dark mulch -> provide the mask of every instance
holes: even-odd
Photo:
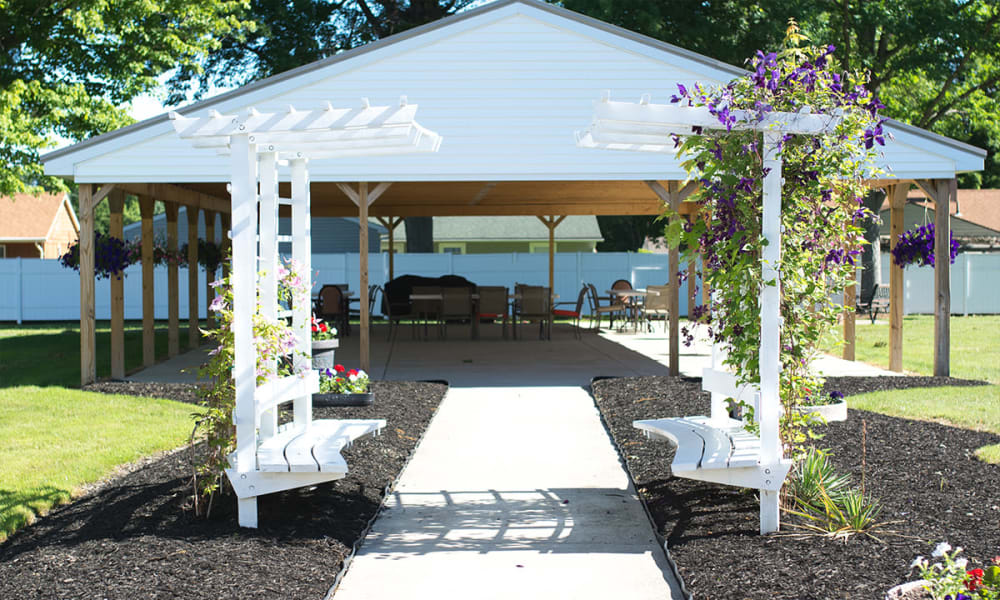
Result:
[[[386,486],[395,481],[441,401],[447,386],[433,383],[375,382],[375,403],[372,407],[314,409],[315,418],[386,418],[388,424],[379,437],[361,439],[343,453],[352,471],[345,479],[323,485],[259,497],[259,530],[240,529],[236,523],[234,496],[217,502],[210,520],[195,519],[188,510],[190,464],[188,451],[171,453],[136,467],[133,471],[111,481],[70,505],[57,509],[0,546],[0,599],[173,599],[276,598],[321,600],[327,593],[347,557],[380,506]],[[191,401],[191,389],[144,388],[140,385],[114,384],[103,391],[118,393],[147,393]]]
[[[935,543],[945,540],[965,548],[965,555],[979,563],[1000,554],[1000,466],[981,463],[972,453],[981,446],[1000,443],[1000,436],[851,409],[848,421],[826,425],[818,445],[833,450],[836,466],[860,482],[864,455],[866,489],[884,504],[882,519],[895,522],[886,527],[895,533],[881,535],[882,541],[856,535],[847,544],[818,536],[802,538],[781,534],[765,536],[758,535],[758,503],[754,492],[669,476],[673,450],[669,443],[648,441],[630,424],[636,419],[708,414],[709,396],[701,391],[699,379],[642,377],[598,381],[592,386],[598,407],[623,454],[633,478],[688,587],[696,598],[881,599],[889,587],[912,579],[908,567],[917,554],[928,555]],[[828,385],[849,395],[869,391],[931,385],[968,385],[978,383],[944,378],[845,378],[832,378]],[[786,514],[783,529],[789,532],[791,519]],[[864,429],[866,453],[861,452]]]

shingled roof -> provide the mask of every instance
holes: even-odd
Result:
[[[18,194],[12,197],[8,196],[0,197],[0,241],[43,241],[47,238],[59,210],[64,209],[64,203],[68,206],[68,199],[65,193],[50,194],[44,193],[38,196],[30,194]],[[78,229],[79,225],[70,205],[68,209],[74,224]]]

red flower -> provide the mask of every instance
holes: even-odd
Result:
[[[355,369],[351,369],[348,373],[349,376],[354,376],[358,374],[358,371]]]
[[[319,329],[316,324],[313,324],[311,330],[312,328],[312,332],[315,333],[319,331]]]
[[[967,579],[965,583],[966,586],[969,591],[974,591],[982,586],[984,573],[982,569],[979,568],[967,571]]]
[[[328,331],[328,328],[325,322],[320,322],[319,325],[320,330],[325,333],[326,332]]]
[[[346,368],[342,365],[338,364],[334,366],[334,370],[338,373],[342,373],[346,371]]]

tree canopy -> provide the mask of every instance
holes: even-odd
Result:
[[[247,0],[148,0],[129,2],[109,2],[105,0],[0,0],[0,194],[13,194],[39,186],[60,187],[61,183],[44,177],[38,152],[56,144],[59,138],[76,141],[129,124],[131,120],[124,105],[134,98],[158,87],[161,75],[179,66],[196,65],[219,44],[219,37],[251,29],[253,24],[241,19],[238,12]]]
[[[1000,187],[1000,162],[996,159],[1000,144],[1000,106],[996,103],[1000,87],[1000,5],[993,0],[711,0],[563,0],[565,7],[738,66],[756,50],[779,47],[787,20],[793,17],[813,44],[836,46],[835,58],[843,70],[865,70],[871,75],[867,87],[882,99],[888,116],[990,150],[985,172],[960,176],[961,187]]]

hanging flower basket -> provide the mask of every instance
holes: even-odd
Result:
[[[913,229],[899,235],[895,246],[891,251],[896,266],[904,267],[915,264],[919,266],[935,266],[935,230],[933,222]],[[949,244],[950,252],[950,262],[954,263],[960,248],[959,244],[951,235]]]

